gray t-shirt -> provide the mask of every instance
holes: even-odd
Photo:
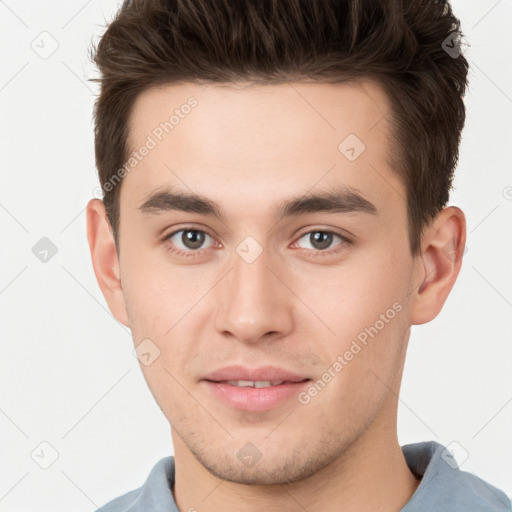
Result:
[[[471,473],[460,470],[450,453],[444,446],[434,441],[404,445],[401,450],[410,469],[421,481],[415,492],[409,501],[399,512],[511,512],[511,502],[505,493]],[[162,459],[153,467],[145,483],[139,488],[117,498],[102,507],[96,512],[179,512],[171,491],[174,480],[174,458],[170,456]]]

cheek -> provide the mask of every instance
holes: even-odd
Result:
[[[297,276],[297,294],[308,304],[312,304],[314,313],[333,331],[321,337],[325,343],[313,347],[316,352],[323,351],[323,358],[327,368],[338,362],[337,369],[331,367],[331,372],[342,378],[336,378],[337,393],[355,398],[355,403],[361,398],[374,396],[376,400],[386,389],[377,376],[387,383],[391,383],[399,368],[404,346],[406,345],[407,325],[412,264],[402,253],[395,252],[390,248],[384,248],[377,257],[361,256],[350,261],[349,265],[321,274]]]
[[[122,268],[122,286],[133,331],[139,335],[161,337],[176,325],[181,319],[194,312],[194,307],[205,293],[211,280],[211,276],[207,275],[207,271],[196,266],[183,266],[171,265],[165,256],[165,250],[161,248],[151,251],[146,254],[136,248],[128,248],[123,255]]]
[[[391,308],[388,316],[394,317],[393,305],[397,302],[402,305],[408,292],[407,266],[404,261],[399,264],[391,257],[386,261],[380,257],[374,262],[358,257],[358,261],[351,261],[346,265],[331,268],[313,269],[307,272],[297,272],[293,275],[294,291],[319,319],[327,325],[337,338],[345,340],[357,335],[362,330],[373,325]]]

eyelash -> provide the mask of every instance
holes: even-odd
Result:
[[[334,249],[318,250],[306,250],[311,256],[315,257],[330,256],[343,251],[346,245],[352,245],[353,243],[350,239],[338,232],[329,230],[314,229],[303,233],[297,238],[297,241],[309,234],[318,232],[326,234],[331,234],[337,236],[341,239],[340,243],[336,245]],[[185,257],[194,257],[202,253],[205,249],[192,250],[184,251],[177,249],[173,246],[169,246],[166,250],[170,253]],[[179,232],[193,231],[205,234],[213,238],[214,238],[205,231],[191,227],[186,227],[175,231],[165,236],[161,242],[165,242],[170,239]]]

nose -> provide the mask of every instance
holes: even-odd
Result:
[[[225,336],[231,336],[245,343],[253,343],[275,339],[285,336],[290,333],[293,328],[293,302],[294,294],[288,289],[289,284],[282,272],[277,272],[277,266],[271,262],[271,257],[265,249],[255,261],[249,262],[234,253],[232,269],[215,289],[215,302],[216,306],[215,329]]]

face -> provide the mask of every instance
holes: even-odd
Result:
[[[242,483],[282,483],[300,480],[327,466],[364,438],[368,444],[396,420],[389,389],[398,391],[410,323],[410,295],[418,278],[416,260],[410,254],[404,185],[391,168],[387,99],[376,83],[330,85],[299,83],[261,86],[184,84],[150,89],[136,100],[130,122],[130,150],[150,147],[123,180],[120,195],[119,263],[127,320],[142,355],[142,370],[155,399],[172,425],[176,453],[192,453],[202,465],[221,478]]]

